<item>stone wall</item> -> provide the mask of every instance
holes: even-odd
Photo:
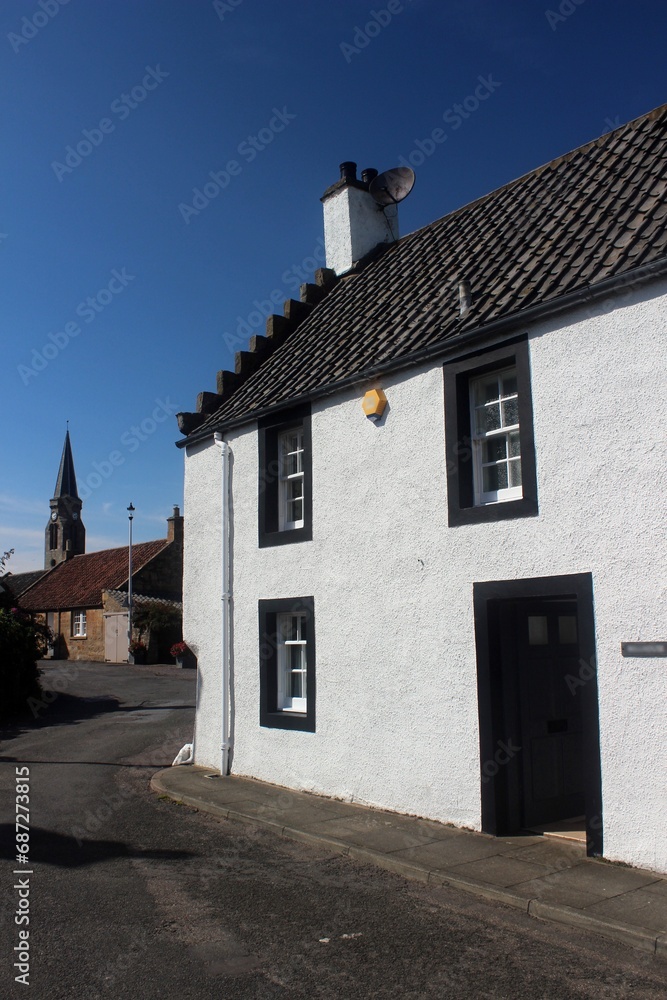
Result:
[[[133,590],[146,595],[180,601],[182,597],[183,547],[176,542],[172,542],[147,565],[133,575]]]
[[[104,661],[105,642],[104,631],[104,622],[102,609],[86,609],[86,637],[72,637],[72,620],[74,612],[64,611],[57,613],[57,620],[54,626],[54,631],[61,637],[55,648],[55,657],[61,659],[79,660]]]

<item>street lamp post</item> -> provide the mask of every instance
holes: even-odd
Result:
[[[131,656],[130,649],[132,638],[133,596],[132,591],[132,531],[133,513],[135,509],[131,502],[128,507],[129,533],[129,556],[128,579],[128,630],[127,634],[128,650],[128,662]]]

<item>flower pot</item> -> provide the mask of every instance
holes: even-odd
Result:
[[[193,653],[189,649],[182,654],[174,658],[175,659],[177,667],[187,669],[195,668],[196,664],[196,659]]]

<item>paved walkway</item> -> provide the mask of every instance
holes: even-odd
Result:
[[[343,802],[236,776],[221,778],[217,771],[185,764],[156,773],[151,784],[156,792],[222,818],[264,826],[283,836],[315,844],[430,884],[446,885],[525,910],[530,915],[599,933],[667,959],[667,876],[585,857],[584,844],[536,835],[496,838],[434,822]]]

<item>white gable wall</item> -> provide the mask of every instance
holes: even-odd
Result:
[[[195,756],[197,763],[206,764],[221,770],[222,721],[221,712],[222,585],[220,504],[222,473],[220,448],[212,441],[188,447],[185,463],[184,500],[190,519],[184,532],[183,620],[183,637],[198,659],[195,742]]]
[[[254,426],[227,434],[233,456],[234,596],[233,772],[291,786],[481,829],[479,743],[472,582],[586,573],[593,575],[600,712],[605,856],[667,871],[664,743],[667,672],[665,659],[622,659],[620,641],[665,639],[664,500],[664,404],[660,423],[660,402],[664,397],[664,352],[666,283],[612,308],[538,324],[529,331],[539,517],[449,528],[447,520],[442,367],[438,365],[380,380],[390,404],[379,427],[364,417],[360,403],[367,385],[313,405],[313,541],[261,549],[257,545],[258,438]],[[211,442],[186,459],[186,548],[184,636],[198,653],[201,681],[196,740],[196,762],[220,768],[220,450]],[[259,727],[258,600],[313,595],[315,603],[317,700],[315,734]]]

